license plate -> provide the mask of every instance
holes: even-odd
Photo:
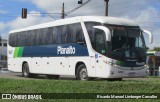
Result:
[[[134,72],[129,72],[128,76],[135,76],[137,74]]]

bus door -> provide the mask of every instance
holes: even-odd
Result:
[[[96,68],[95,72],[96,70],[96,75],[97,77],[101,75],[103,72],[104,66],[105,68],[103,61],[102,57],[104,57],[101,55],[105,55],[106,51],[106,37],[104,31],[99,29],[95,29],[95,51],[96,49],[95,58],[95,64]]]

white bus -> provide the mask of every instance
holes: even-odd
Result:
[[[52,22],[29,27],[17,30],[14,30],[9,33],[8,58],[8,70],[16,72],[22,72],[23,77],[30,77],[36,75],[46,75],[50,78],[57,79],[62,75],[76,76],[77,79],[82,80],[87,80],[95,78],[100,78],[122,80],[122,78],[135,77],[144,77],[147,71],[146,64],[146,54],[145,47],[146,47],[143,35],[143,32],[138,25],[131,21],[123,19],[111,17],[87,16],[83,16],[81,17],[76,17],[59,20]],[[152,34],[148,31],[143,31],[148,34],[152,43]]]

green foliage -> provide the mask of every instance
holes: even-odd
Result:
[[[154,47],[154,48],[149,51],[160,51],[160,47]]]
[[[146,47],[146,51],[150,50],[150,48],[148,47]]]

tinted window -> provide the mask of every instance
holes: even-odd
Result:
[[[93,48],[95,49],[95,30],[94,32],[95,28],[94,30],[93,26],[102,25],[101,23],[95,22],[85,22],[85,25],[90,38],[91,42]]]
[[[106,50],[105,45],[105,40],[106,42],[105,38],[105,34],[104,31],[97,29],[96,31],[95,29],[96,41],[96,45],[95,43],[96,47],[96,51],[104,55],[105,55]]]
[[[45,28],[39,29],[28,31],[12,34],[9,35],[9,44],[14,47],[25,46],[29,46],[42,45],[53,44],[58,43],[56,44],[63,43],[72,43],[81,42],[85,42],[85,40],[82,28],[80,24],[81,23],[77,23],[75,24],[65,25],[61,26]]]
[[[38,45],[42,44],[42,34],[41,29],[37,29],[36,32],[36,45]]]
[[[67,25],[63,25],[65,26],[61,26],[61,35],[62,43],[66,43],[67,37],[67,32],[68,28]]]
[[[75,38],[71,35],[73,35],[72,25],[68,25],[67,29],[67,33],[66,42],[68,43],[72,43],[73,42],[73,38]]]
[[[28,41],[28,32],[26,31],[27,32],[22,32],[17,34],[17,40],[18,46],[28,45],[29,40],[28,42],[27,39]]]
[[[3,46],[6,47],[7,47],[7,43],[4,43]]]
[[[57,28],[57,38],[56,36],[57,40],[56,38],[56,43],[62,43],[62,27],[60,26],[58,27]]]
[[[18,33],[17,33],[13,35],[13,38],[14,46],[17,46],[18,44]]]
[[[77,26],[76,35],[76,42],[85,42],[84,34],[82,29],[80,25],[78,28]]]
[[[81,26],[78,22],[77,24],[72,24],[68,26],[67,36],[67,40],[66,41],[70,43],[84,42],[85,42],[84,34]]]
[[[34,29],[33,31],[29,31],[28,34],[28,38],[27,43],[28,41],[28,46],[36,45],[37,41],[36,40],[36,31]]]
[[[49,28],[47,28],[46,37],[47,41],[45,42],[48,44],[53,44],[53,28],[51,27]]]
[[[58,28],[56,27],[53,28],[52,36],[53,38],[52,39],[52,43],[57,43],[57,33],[58,35],[57,31],[58,33]]]

